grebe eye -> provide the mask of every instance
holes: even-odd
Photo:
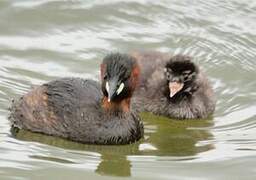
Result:
[[[124,83],[121,83],[119,86],[119,87],[116,92],[118,96],[120,93],[121,93],[124,88]]]
[[[106,82],[106,86],[105,87],[108,94],[109,92],[109,84],[110,83]]]

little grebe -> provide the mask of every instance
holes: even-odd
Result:
[[[101,85],[96,81],[78,78],[63,78],[49,82],[38,87],[26,94],[18,100],[14,102],[11,108],[10,120],[13,127],[19,128],[49,135],[62,137],[71,140],[91,144],[126,144],[134,142],[140,139],[143,135],[143,125],[138,115],[130,109],[130,100],[137,83],[139,76],[139,68],[134,58],[124,54],[114,53],[105,57],[101,65],[101,77],[102,83]]]
[[[200,70],[198,66],[193,62],[192,62],[190,57],[179,55],[171,57],[170,55],[157,52],[150,52],[140,53],[136,52],[131,55],[136,58],[141,70],[141,79],[140,84],[135,92],[135,94],[132,102],[133,106],[140,111],[147,111],[159,115],[167,116],[171,118],[184,119],[191,119],[206,118],[214,112],[215,106],[215,100],[213,91],[205,75]]]

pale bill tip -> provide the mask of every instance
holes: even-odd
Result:
[[[171,92],[170,94],[170,98],[171,98],[176,94]]]

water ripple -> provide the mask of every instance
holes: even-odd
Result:
[[[256,2],[252,0],[239,1],[235,0],[225,1],[207,0],[191,1],[187,0],[181,1],[122,0],[68,1],[51,0],[25,1],[15,0],[11,1],[3,0],[0,5],[0,113],[1,161],[0,165],[5,177],[32,179],[27,171],[49,180],[48,174],[54,175],[59,171],[67,177],[72,176],[90,177],[97,179],[103,175],[118,176],[146,177],[156,179],[179,179],[207,177],[211,179],[224,179],[228,170],[230,177],[252,178],[255,165],[255,155],[256,145],[255,138],[256,100],[255,83],[256,70],[256,22]],[[29,134],[27,138],[14,139],[10,134],[7,108],[12,98],[22,95],[34,86],[59,77],[70,76],[98,79],[100,61],[105,54],[111,51],[129,52],[136,49],[155,50],[172,54],[184,54],[192,56],[194,60],[209,77],[217,97],[217,106],[212,121],[180,122],[150,117],[145,117],[145,139],[133,145],[118,147],[85,146],[64,141]],[[236,174],[239,172],[248,172],[247,175]]]

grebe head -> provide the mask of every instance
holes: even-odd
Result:
[[[177,55],[177,56],[172,57],[168,63],[166,64],[165,71],[165,76],[168,82],[168,84],[170,92],[170,98],[172,98],[177,94],[180,92],[184,92],[182,91],[188,92],[192,90],[190,86],[194,82],[196,78],[198,73],[198,69],[196,65],[192,62],[190,57],[186,56]]]
[[[101,67],[102,93],[103,91],[104,96],[107,97],[108,102],[119,102],[123,100],[131,97],[134,90],[138,82],[139,74],[139,68],[134,58],[126,54],[117,53],[114,53],[107,55],[103,60]]]

